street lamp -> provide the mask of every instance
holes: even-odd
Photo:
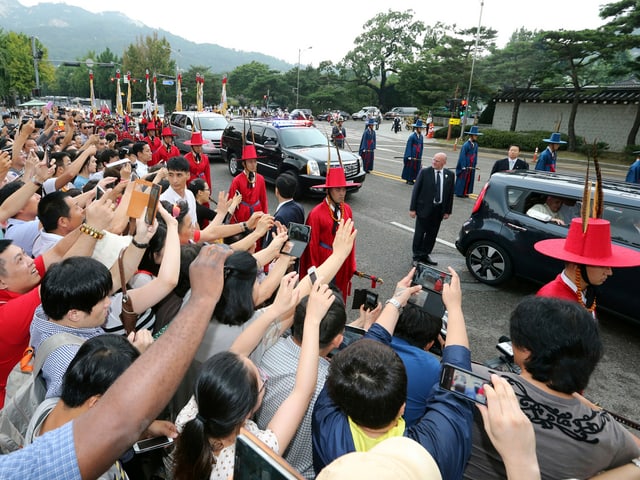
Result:
[[[312,46],[310,46],[304,49],[298,49],[298,55],[297,72],[297,76],[296,97],[296,109],[298,108],[299,100],[299,94],[300,72],[300,66],[301,52],[304,51],[312,49]]]

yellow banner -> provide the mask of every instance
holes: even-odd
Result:
[[[450,118],[449,121],[449,125],[459,125],[461,124],[461,120],[458,118]]]

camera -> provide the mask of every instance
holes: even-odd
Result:
[[[34,122],[34,126],[41,129],[45,127],[45,122],[44,120],[36,119]]]

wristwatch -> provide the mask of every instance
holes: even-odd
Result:
[[[385,302],[385,306],[386,304],[390,304],[394,306],[398,311],[400,313],[402,312],[403,308],[399,301],[394,298],[390,298]]]

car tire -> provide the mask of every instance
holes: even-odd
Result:
[[[235,152],[228,153],[228,168],[231,175],[235,177],[236,176],[243,171],[242,163]]]
[[[498,285],[503,283],[509,279],[512,275],[512,260],[502,247],[490,241],[480,241],[475,243],[467,250],[466,259],[467,268],[474,278],[483,283],[490,285]]]

